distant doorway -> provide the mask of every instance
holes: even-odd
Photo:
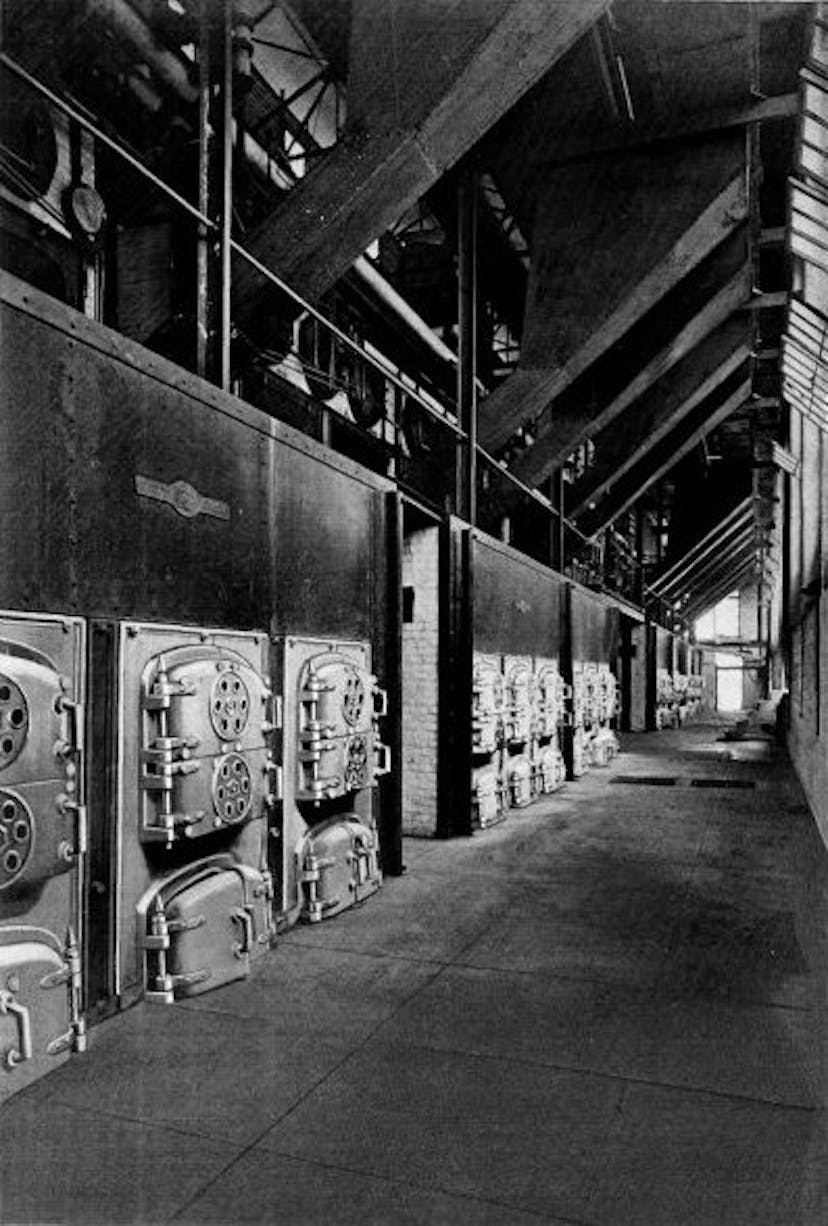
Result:
[[[722,712],[733,712],[742,710],[744,706],[744,672],[740,656],[717,652],[715,657],[716,667],[716,710]]]

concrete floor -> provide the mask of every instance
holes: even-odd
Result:
[[[765,746],[718,742],[722,728],[700,727],[629,738],[617,762],[473,839],[455,843],[409,842],[405,878],[388,881],[378,897],[326,925],[293,930],[247,981],[171,1008],[140,1006],[93,1031],[89,1052],[5,1104],[0,1121],[0,1215],[5,1222],[378,1223],[582,1223],[594,1226],[823,1226],[828,1221],[824,1046],[828,973],[828,860],[785,763],[764,761]],[[673,785],[610,782],[616,775],[673,777]],[[695,786],[693,779],[754,782],[753,788]]]

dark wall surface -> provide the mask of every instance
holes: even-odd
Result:
[[[574,587],[572,594],[572,651],[573,659],[609,664],[614,663],[620,649],[620,615],[618,609],[585,589]]]
[[[655,626],[656,646],[656,667],[673,672],[673,634],[660,626]]]
[[[473,543],[474,601],[473,627],[475,651],[557,657],[560,646],[561,592],[565,579],[519,555],[509,547],[476,533]]]
[[[0,468],[0,607],[292,632],[383,640],[385,481],[167,362],[9,278],[4,278],[0,322],[3,351]]]

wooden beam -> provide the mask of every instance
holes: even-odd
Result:
[[[751,382],[747,377],[720,406],[711,412],[706,403],[680,422],[673,432],[669,435],[611,489],[608,495],[586,519],[581,528],[589,536],[593,536],[630,506],[648,489],[679,462],[708,433],[713,430],[744,404],[750,392]]]
[[[617,428],[604,431],[595,438],[596,460],[579,485],[576,502],[571,513],[576,518],[607,492],[612,484],[644,456],[688,414],[750,358],[750,338],[743,319],[737,317],[728,320],[694,348],[625,413]]]
[[[351,62],[348,85],[349,120],[339,142],[249,237],[246,244],[256,258],[279,273],[296,289],[313,300],[331,286],[378,235],[382,234],[450,167],[456,163],[574,43],[607,7],[607,0],[566,0],[551,6],[544,0],[506,0],[484,6],[465,0],[444,7],[427,0],[411,0],[405,5],[383,5],[374,0],[356,0],[352,19]],[[253,313],[264,280],[252,268],[240,264],[234,284],[237,314],[243,319]]]
[[[539,197],[519,370],[480,405],[480,440],[490,451],[503,447],[523,423],[539,417],[558,395],[616,342],[746,219],[748,210],[743,141],[730,141],[661,157],[638,155],[601,168],[583,167],[550,175]]]

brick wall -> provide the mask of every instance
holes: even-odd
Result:
[[[413,590],[412,620],[403,623],[402,714],[403,828],[404,834],[434,835],[437,818],[438,702],[438,603],[439,599],[438,532],[435,527],[408,533],[404,540],[403,563],[403,587]],[[410,590],[406,601],[411,602],[412,595]]]
[[[789,746],[793,762],[812,808],[823,840],[828,844],[828,442],[816,427],[794,412],[791,427],[791,449],[800,461],[799,479],[789,479],[789,520],[787,545],[789,558],[789,613],[791,628],[790,655]]]

